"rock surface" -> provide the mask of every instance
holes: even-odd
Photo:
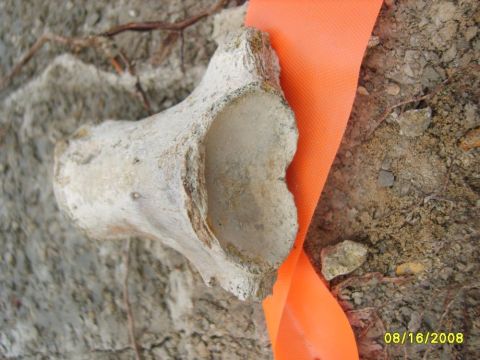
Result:
[[[382,187],[389,187],[393,186],[395,177],[394,176],[392,172],[387,170],[381,169],[379,172],[377,181],[379,186]]]
[[[422,135],[429,126],[431,122],[431,117],[432,115],[431,108],[427,107],[422,109],[414,110],[410,110],[406,111],[400,115],[397,121],[400,127],[400,134],[409,137],[417,137]]]
[[[365,262],[368,251],[366,246],[362,244],[348,240],[346,240],[335,245],[324,248],[321,255],[322,263],[321,271],[326,280],[330,281],[336,277],[350,273],[357,269]]]

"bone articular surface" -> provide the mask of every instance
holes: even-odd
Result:
[[[277,269],[289,253],[297,233],[297,216],[295,204],[285,182],[286,170],[296,151],[297,131],[293,113],[285,100],[279,84],[279,66],[277,57],[270,45],[267,34],[250,28],[242,28],[229,36],[220,43],[199,86],[182,102],[160,113],[137,122],[108,120],[96,126],[83,126],[68,139],[57,144],[55,151],[54,190],[59,205],[72,221],[90,237],[100,239],[119,239],[129,237],[144,237],[161,241],[186,256],[195,265],[207,285],[218,284],[241,299],[261,299],[271,292]]]

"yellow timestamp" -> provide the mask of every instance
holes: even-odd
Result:
[[[397,345],[408,344],[464,344],[464,334],[460,332],[391,332],[386,332],[383,337],[384,343],[388,345],[391,344]]]

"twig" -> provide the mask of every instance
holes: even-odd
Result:
[[[364,275],[358,276],[350,277],[332,287],[331,292],[336,298],[338,295],[345,287],[350,286],[354,284],[363,284],[373,279],[377,280],[380,283],[389,283],[400,284],[411,279],[411,277],[386,277],[382,274],[378,272],[372,272]]]
[[[124,263],[125,269],[123,285],[123,297],[125,309],[127,316],[128,326],[130,345],[134,351],[136,360],[141,360],[140,349],[136,341],[135,334],[135,322],[129,298],[128,284],[128,280],[130,259],[130,253],[131,239],[129,238],[125,241],[124,258]]]
[[[388,117],[392,112],[394,110],[399,107],[407,105],[411,103],[419,102],[428,99],[432,97],[436,94],[445,86],[449,79],[448,79],[436,86],[433,91],[427,94],[420,96],[415,96],[390,106],[386,108],[382,114],[373,127],[364,138],[363,141],[365,141],[369,139],[377,129]]]
[[[139,98],[140,98],[143,104],[149,115],[153,114],[150,103],[148,99],[147,95],[141,84],[140,79],[136,72],[135,68],[130,61],[123,50],[124,49],[120,49],[119,51],[119,55],[122,60],[124,63],[126,68],[130,75],[134,76],[136,78],[135,89]]]
[[[30,48],[24,56],[20,59],[9,73],[5,77],[0,80],[0,90],[7,86],[15,76],[17,76],[22,69],[34,56],[46,43],[51,42],[59,43],[61,44],[70,46],[75,49],[80,49],[88,47],[96,47],[100,46],[100,42],[99,38],[95,36],[91,36],[83,38],[70,37],[66,37],[48,33],[41,36]]]
[[[93,35],[85,37],[66,37],[48,33],[41,36],[20,60],[16,63],[11,71],[4,77],[0,79],[0,90],[6,87],[14,77],[18,75],[22,69],[47,42],[54,42],[70,46],[77,49],[82,49],[88,47],[101,47],[104,42],[102,39],[113,37],[126,31],[134,31],[141,32],[157,30],[167,30],[181,32],[202,19],[211,15],[219,11],[227,4],[229,0],[218,0],[213,6],[194,15],[186,19],[171,23],[162,21],[140,22],[133,22],[116,26],[98,35]],[[137,76],[137,80],[135,87],[149,113],[151,113],[150,105]],[[119,73],[123,72],[117,61],[107,53],[110,62],[116,71]],[[183,38],[181,51],[183,52]],[[182,69],[183,67],[183,58],[182,60]]]
[[[108,37],[112,37],[127,31],[146,32],[156,30],[160,30],[181,31],[194,24],[200,20],[217,12],[229,1],[227,0],[219,0],[211,7],[202,11],[195,15],[183,20],[171,23],[170,22],[160,21],[132,22],[116,26],[98,35]]]
[[[136,79],[135,88],[139,96],[142,100],[143,104],[149,115],[152,115],[153,113],[151,106],[146,93],[141,84],[139,76],[137,74]]]
[[[182,31],[180,31],[180,38],[181,42],[180,47],[180,53],[181,67],[182,73],[185,73],[184,56],[184,51],[185,43],[184,32]]]
[[[480,70],[480,65],[476,64],[469,64],[469,65],[459,68],[455,71],[442,82],[436,86],[432,91],[424,95],[412,97],[400,102],[387,107],[380,117],[375,123],[373,127],[362,140],[361,142],[354,145],[358,145],[368,140],[382,123],[386,120],[393,110],[399,107],[407,105],[413,103],[422,101],[427,100],[433,97],[442,90],[446,85],[450,83],[457,74],[471,67],[477,69],[475,70]]]
[[[150,58],[149,61],[152,65],[160,65],[170,53],[172,49],[173,46],[180,36],[180,32],[169,32],[167,36],[165,38],[162,43]]]
[[[450,165],[447,170],[443,184],[441,192],[441,194],[444,194],[446,191],[448,187],[449,181],[450,183],[450,177],[452,172],[452,168],[456,165],[454,163],[455,159],[453,159]]]
[[[123,71],[124,71],[122,67],[119,63],[115,58],[112,58],[110,61],[112,66],[114,67],[115,71],[119,74],[123,73]]]
[[[33,45],[14,67],[9,74],[0,80],[0,90],[7,86],[11,81],[47,42],[53,42],[69,46],[77,51],[84,48],[90,47],[97,48],[101,48],[115,70],[118,74],[122,74],[125,67],[131,75],[136,77],[135,89],[144,106],[149,114],[152,114],[150,103],[137,75],[136,74],[133,67],[122,49],[119,50],[119,56],[124,65],[123,68],[116,58],[111,56],[107,50],[103,47],[104,41],[100,38],[95,36],[91,36],[83,38],[69,37],[65,37],[54,34],[44,34]]]
[[[451,164],[448,168],[442,186],[439,191],[433,191],[435,192],[429,194],[424,197],[423,202],[424,204],[427,203],[432,200],[442,201],[450,203],[450,204],[454,204],[454,200],[450,199],[449,198],[444,196],[447,190],[450,179],[451,174],[455,159],[453,159]]]

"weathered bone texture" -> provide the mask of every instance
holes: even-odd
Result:
[[[115,239],[137,236],[160,240],[183,254],[194,264],[207,284],[217,283],[240,298],[262,298],[270,292],[277,268],[291,250],[297,230],[296,208],[285,182],[285,172],[296,150],[297,132],[293,114],[285,100],[279,85],[279,64],[266,34],[253,29],[242,29],[231,35],[219,45],[199,86],[181,103],[163,112],[137,122],[108,120],[97,126],[82,126],[68,140],[58,143],[55,152],[54,188],[59,207],[90,237],[101,239]]]

